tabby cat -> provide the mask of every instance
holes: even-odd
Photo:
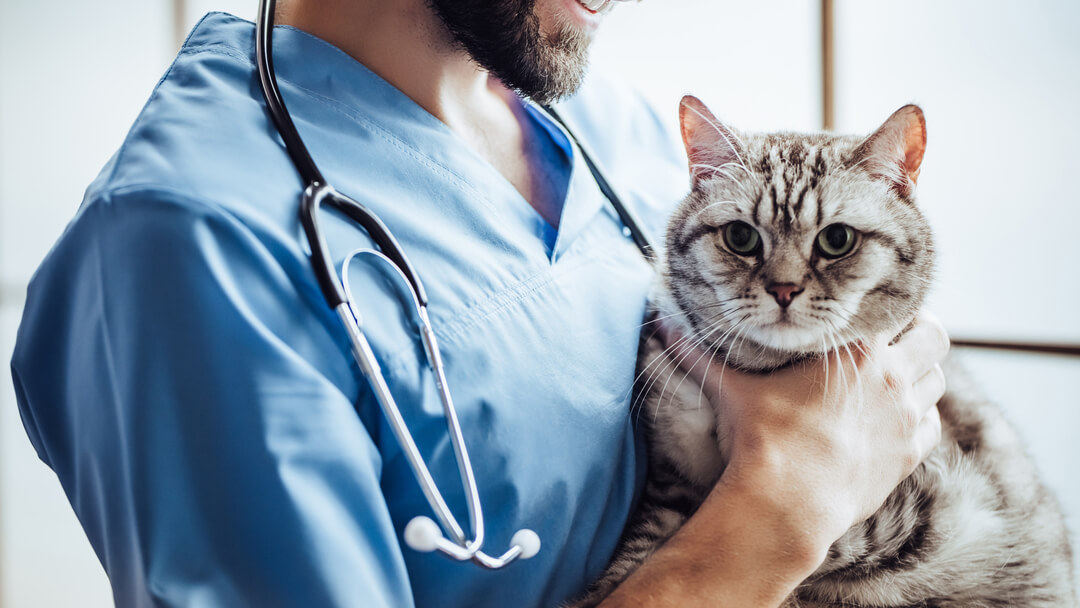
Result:
[[[914,190],[927,140],[923,112],[913,104],[899,109],[870,137],[789,134],[743,135],[720,123],[698,99],[685,97],[680,109],[683,137],[690,160],[692,191],[672,216],[666,238],[666,251],[654,297],[655,312],[728,365],[750,371],[767,371],[847,346],[901,326],[914,317],[927,292],[935,260],[929,226],[915,204]],[[1060,607],[1076,605],[1071,552],[1060,509],[1037,475],[1018,438],[998,410],[952,369],[947,369],[950,389],[939,403],[943,441],[870,518],[852,528],[832,546],[824,563],[788,600],[789,606],[938,607]],[[643,500],[608,570],[574,606],[594,606],[683,524],[717,481],[725,465],[717,439],[716,413],[699,399],[699,386],[679,372],[657,337],[643,339],[641,359],[640,420],[647,425],[650,467]]]

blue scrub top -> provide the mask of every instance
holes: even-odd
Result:
[[[313,156],[332,185],[374,209],[394,232],[423,278],[485,510],[488,553],[501,554],[518,528],[536,529],[544,544],[537,557],[494,572],[404,547],[401,531],[414,515],[431,514],[405,459],[351,357],[346,335],[316,286],[297,216],[301,182],[264,110],[255,75],[253,24],[225,14],[210,14],[197,26],[118,151],[88,191],[81,208],[32,280],[12,365],[20,412],[37,453],[57,474],[123,606],[551,606],[579,592],[608,562],[641,483],[643,455],[628,409],[639,330],[652,274],[560,128],[533,111],[534,127],[551,140],[549,162],[565,176],[567,193],[558,231],[547,224],[505,179],[436,118],[332,45],[290,27],[275,30],[275,63],[284,98]],[[688,188],[685,164],[677,143],[636,96],[595,77],[559,108],[596,155],[616,189],[659,241],[666,213]],[[436,391],[390,283],[361,263],[348,271],[369,337],[403,412],[451,507],[463,522],[468,515]],[[322,222],[335,260],[368,243],[362,233],[328,213]]]

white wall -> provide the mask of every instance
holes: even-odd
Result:
[[[1075,265],[1080,256],[1068,228],[1080,224],[1076,197],[1068,182],[1077,166],[1078,100],[1077,4],[1068,0],[1029,3],[912,1],[904,4],[906,12],[890,11],[884,3],[838,2],[838,123],[841,130],[868,131],[903,102],[923,102],[930,124],[930,145],[920,186],[943,247],[942,281],[934,306],[953,327],[968,334],[1080,340],[1080,322],[1069,314],[1080,291]],[[24,284],[79,203],[83,190],[115,148],[175,51],[169,0],[5,0],[0,3],[0,361],[4,362],[0,376],[0,607],[110,606],[108,584],[51,472],[38,462],[21,428],[6,367],[21,311]],[[597,66],[636,83],[675,124],[677,98],[688,91],[702,97],[724,120],[748,129],[816,129],[820,116],[818,6],[810,0],[768,0],[754,3],[711,0],[652,0],[617,8],[594,53]],[[993,394],[1006,403],[1029,437],[1049,479],[1080,514],[1080,488],[1070,469],[1079,459],[1074,434],[1079,422],[1080,366],[1075,360],[978,353],[967,358]],[[190,27],[204,11],[219,7],[251,19],[255,0],[189,0],[185,20]],[[1025,236],[1037,244],[1018,253],[1008,245]]]
[[[688,93],[703,99],[720,119],[747,130],[811,130],[820,127],[820,8],[815,0],[770,0],[762,2],[743,2],[708,0],[650,0],[616,7],[601,30],[593,56],[593,67],[615,75],[636,85],[675,128],[677,124],[679,98]]]
[[[1080,317],[1076,314],[1080,291],[1080,240],[1075,237],[1080,214],[1075,178],[1080,162],[1080,111],[1080,3],[1070,0],[1008,2],[911,0],[901,3],[837,1],[837,126],[840,131],[864,132],[872,130],[901,105],[915,101],[924,107],[928,125],[928,146],[919,185],[920,199],[939,236],[941,273],[933,306],[955,332],[971,335],[1080,342]]]
[[[254,22],[258,6],[258,0],[184,0],[184,15],[185,21],[184,30],[189,30],[209,11],[223,11]]]

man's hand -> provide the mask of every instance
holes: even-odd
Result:
[[[687,370],[703,387],[710,403],[720,404],[720,431],[729,463],[721,484],[747,484],[777,501],[778,510],[785,505],[799,505],[798,512],[792,514],[814,538],[807,541],[830,544],[845,531],[877,510],[891,491],[931,452],[941,437],[941,423],[936,404],[945,391],[945,379],[940,364],[949,351],[948,337],[936,318],[923,313],[912,328],[891,346],[887,334],[871,344],[859,345],[767,375],[742,373],[714,364]],[[699,360],[694,355],[683,360]]]

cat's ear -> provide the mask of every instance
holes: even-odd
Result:
[[[742,165],[742,155],[739,140],[733,131],[718,121],[702,102],[695,97],[688,95],[683,97],[680,106],[680,121],[682,135],[689,161],[692,182],[696,185],[699,181],[724,170],[725,165],[733,163]]]
[[[926,144],[926,125],[922,110],[917,105],[906,105],[898,110],[875,132],[866,139],[857,149],[850,164],[861,166],[874,175],[889,181],[894,189],[903,197],[910,197],[918,178]]]

